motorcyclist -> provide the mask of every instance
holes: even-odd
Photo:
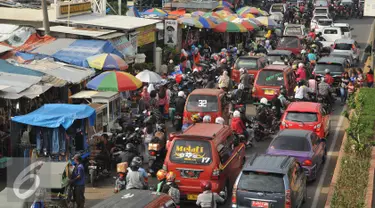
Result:
[[[268,114],[269,109],[268,102],[267,98],[262,98],[260,101],[260,106],[259,104],[256,108],[256,120],[263,124],[267,124],[267,120]]]
[[[243,89],[245,93],[244,92],[245,96],[243,96],[243,100],[245,101],[247,100],[247,96],[245,95],[249,94],[249,92],[251,88],[251,77],[244,68],[242,68],[238,71],[240,71],[240,83],[243,84],[244,89]]]
[[[158,182],[156,189],[156,192],[161,192],[163,188],[166,183],[166,177],[167,173],[164,169],[160,169],[160,171],[159,169],[156,175]]]
[[[199,194],[197,198],[196,205],[202,208],[217,208],[217,203],[224,203],[224,199],[216,193],[214,192],[212,192],[212,185],[210,181],[201,181],[201,188],[203,192],[204,193]]]
[[[297,78],[297,82],[302,80],[306,80],[306,71],[304,67],[304,64],[303,63],[299,63],[298,66],[298,68],[296,74]]]
[[[203,123],[211,123],[211,116],[209,115],[205,115],[203,118]]]
[[[241,114],[237,109],[235,112],[234,110],[233,117],[231,123],[231,129],[235,132],[240,135],[244,135],[246,139],[249,136],[247,130],[246,132],[246,127],[241,118]]]
[[[176,126],[176,131],[180,131],[182,127],[182,122],[183,118],[184,108],[186,102],[185,95],[184,91],[179,91],[178,94],[177,98],[175,100],[175,116],[179,116],[180,118],[177,122],[175,128]]]
[[[322,78],[321,81],[318,86],[318,94],[327,100],[330,105],[331,103],[332,105],[333,101],[331,94],[331,89],[330,85],[326,83],[324,78]]]
[[[332,85],[334,82],[334,78],[331,76],[330,71],[329,69],[325,69],[325,74],[324,78],[325,82],[331,86],[332,86]]]
[[[119,158],[121,159],[121,162],[128,162],[126,163],[131,164],[132,159],[138,155],[136,149],[136,148],[133,143],[128,143],[127,145],[126,143],[125,151],[124,151],[119,154]]]
[[[276,118],[280,119],[282,114],[282,105],[280,99],[279,99],[277,94],[275,94],[272,99],[271,101],[272,107],[275,110],[276,114]]]
[[[286,87],[281,87],[280,89],[280,93],[278,97],[279,101],[280,99],[281,107],[281,113],[283,113],[286,109],[290,103],[290,102],[287,98],[287,92],[285,88]]]
[[[218,117],[215,119],[215,123],[217,124],[221,124],[224,125],[225,121],[224,118],[220,117]]]
[[[308,60],[310,63],[314,63],[314,65],[317,59],[317,57],[313,50],[310,50],[307,56]]]
[[[129,168],[128,169],[128,173],[126,177],[126,188],[127,190],[132,189],[137,189],[141,190],[143,189],[147,189],[147,183],[145,180],[145,173],[147,178],[147,173],[143,172],[141,168],[142,161],[139,157],[135,157],[131,163]]]
[[[298,81],[298,85],[295,89],[295,97],[293,97],[297,100],[301,101],[305,101],[309,100],[309,98],[308,94],[310,91],[310,89],[306,86],[304,81],[302,80],[300,81]]]
[[[203,48],[202,50],[203,56],[207,59],[209,59],[211,55],[211,53],[212,51],[210,46],[206,43],[205,43]]]
[[[163,187],[161,192],[169,195],[174,201],[177,205],[180,203],[180,193],[179,188],[175,181],[176,175],[174,172],[171,171],[167,173],[166,178],[166,183]]]
[[[310,29],[312,30],[308,33],[308,37],[309,37],[313,40],[315,40],[316,36],[315,29]]]

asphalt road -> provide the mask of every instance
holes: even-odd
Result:
[[[342,141],[343,134],[347,124],[345,119],[340,115],[344,107],[337,104],[340,102],[338,100],[335,109],[331,116],[331,123],[330,134],[327,140],[328,160],[324,167],[319,171],[317,179],[315,181],[308,183],[308,198],[303,207],[306,208],[317,208],[324,207],[333,173],[336,165],[338,154]],[[339,22],[349,23],[354,29],[352,32],[353,37],[360,45],[363,51],[367,43],[373,18],[365,18],[363,19],[339,20],[335,22],[341,23]],[[99,187],[97,188],[86,187],[86,206],[90,207],[104,199],[108,198],[112,195],[113,187],[112,180],[106,180],[98,183]],[[254,153],[264,153],[271,140],[266,140],[268,141],[255,142],[255,146],[246,150],[246,155],[248,156]],[[255,111],[254,107],[248,104],[247,111],[249,115],[254,115]],[[192,203],[184,203],[180,205],[183,208],[197,207]],[[151,185],[156,184],[156,179],[151,177],[150,182]],[[231,207],[230,202],[221,206],[227,208]]]

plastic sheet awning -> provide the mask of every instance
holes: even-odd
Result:
[[[93,126],[95,121],[96,114],[95,109],[87,105],[62,104],[45,104],[40,108],[28,114],[20,116],[16,116],[12,118],[12,121],[29,125],[43,127],[52,128],[56,128],[61,126],[67,129],[72,125],[75,120],[88,118],[91,126]]]
[[[86,60],[89,56],[97,55],[103,53],[113,53],[123,58],[123,55],[119,51],[115,49],[111,42],[107,41],[99,40],[77,40],[65,48],[60,50],[51,56],[59,61],[70,64],[78,66],[86,67],[88,68],[89,66]]]
[[[18,93],[19,93],[25,90],[31,86],[38,83],[42,80],[42,77],[31,76],[16,74],[4,73],[0,73],[0,85],[10,86],[9,87],[2,90],[3,92]]]
[[[23,75],[40,77],[44,76],[44,73],[42,72],[36,71],[31,69],[18,66],[11,64],[4,60],[0,60],[0,73],[3,72],[12,74],[16,74]]]
[[[39,54],[41,54],[51,56],[61,50],[69,46],[76,41],[76,39],[64,38],[59,38],[51,42],[45,44],[33,50],[32,53]]]

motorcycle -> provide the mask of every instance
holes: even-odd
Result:
[[[105,165],[106,161],[97,159],[93,160],[91,160],[90,159],[88,168],[89,172],[89,182],[91,183],[92,187],[94,187],[96,186],[96,182],[99,178],[108,177],[110,176],[110,173],[106,170]]]
[[[318,95],[317,98],[317,102],[320,103],[325,110],[326,112],[330,113],[332,110],[332,106],[330,102],[328,101],[326,97]]]
[[[158,132],[154,134],[156,135],[155,136],[148,145],[149,157],[149,173],[154,176],[157,172],[157,171],[163,167],[164,160],[166,153],[166,143],[165,134],[161,132]],[[158,134],[159,133],[159,137],[157,136]]]

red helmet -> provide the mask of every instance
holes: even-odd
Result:
[[[201,181],[201,183],[200,183],[202,191],[205,191],[213,189],[212,188],[212,183],[209,181]]]

